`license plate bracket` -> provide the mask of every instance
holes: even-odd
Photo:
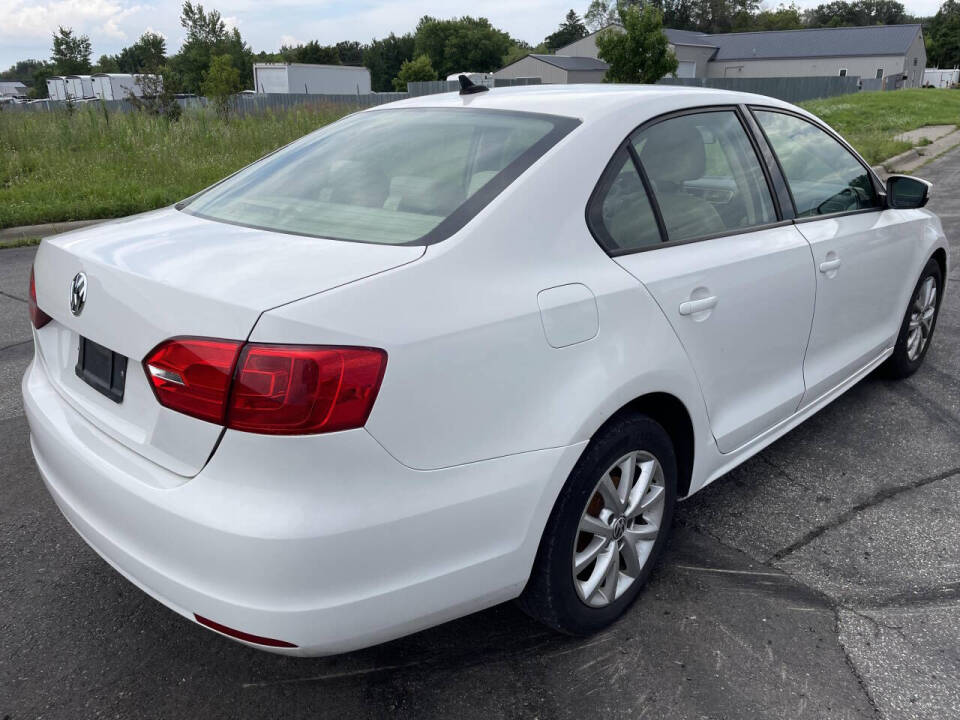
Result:
[[[79,340],[78,360],[75,369],[76,374],[80,379],[105,396],[117,403],[121,403],[124,396],[125,379],[127,366],[127,357],[113,351],[86,338],[81,336]]]

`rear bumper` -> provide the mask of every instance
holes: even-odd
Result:
[[[23,392],[33,451],[44,482],[64,515],[88,544],[138,587],[187,618],[198,615],[249,634],[293,643],[296,648],[263,648],[293,655],[332,654],[382,642],[515,597],[524,586],[553,500],[584,445],[532,452],[433,471],[414,471],[398,463],[364,430],[303,437],[270,437],[227,431],[211,462],[188,483],[104,435],[72,409],[53,388],[40,361],[34,360],[23,379]]]

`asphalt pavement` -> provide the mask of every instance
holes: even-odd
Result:
[[[564,718],[568,717],[712,719],[767,718],[959,718],[960,706],[960,284],[949,289],[925,365],[913,378],[897,383],[870,376],[817,416],[680,506],[671,546],[644,593],[625,618],[597,637],[574,639],[552,634],[508,604],[377,647],[333,658],[295,659],[250,650],[192,624],[143,594],[104,563],[68,526],[43,488],[32,460],[18,383],[32,355],[25,297],[33,247],[0,252],[0,718],[434,718]],[[960,237],[960,151],[954,151],[915,173],[935,183],[930,207],[943,218],[956,264]]]

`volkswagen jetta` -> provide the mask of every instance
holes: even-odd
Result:
[[[929,184],[906,176],[882,181],[842,138],[806,111],[767,97],[712,90],[612,85],[523,88],[428,96],[360,112],[302,138],[176,206],[46,239],[39,248],[29,289],[36,354],[22,384],[35,458],[48,489],[71,525],[103,558],[140,588],[185,617],[249,645],[292,654],[335,653],[377,643],[516,597],[528,613],[563,632],[585,634],[612,623],[636,599],[667,539],[676,502],[710,483],[816,412],[876,368],[901,378],[917,370],[930,346],[948,272],[945,240],[939,220],[925,208]]]

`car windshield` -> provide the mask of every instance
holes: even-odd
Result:
[[[357,113],[305,137],[255,163],[179,206],[182,211],[206,218],[275,231],[337,239],[386,244],[425,244],[440,241],[457,230],[579,122],[574,119],[540,114],[457,108],[416,108]]]

